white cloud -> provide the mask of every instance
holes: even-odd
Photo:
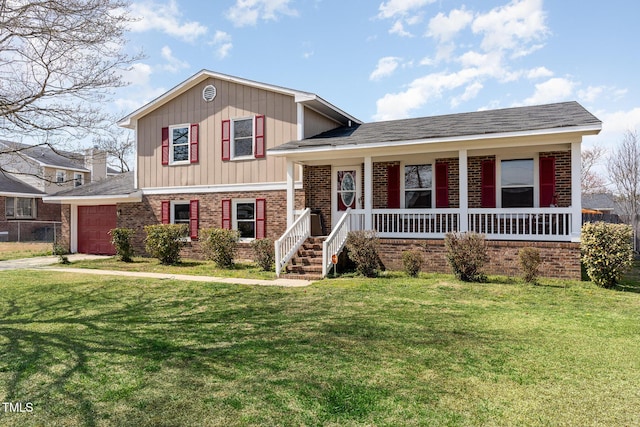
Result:
[[[379,7],[379,13],[378,17],[383,19],[392,18],[399,16],[404,16],[424,6],[435,2],[435,0],[389,0],[389,1],[381,3]]]
[[[397,20],[394,24],[389,31],[390,34],[396,34],[403,37],[413,37],[413,34],[405,30],[404,27],[402,20]]]
[[[545,67],[538,67],[527,71],[526,76],[529,79],[535,79],[539,78],[550,77],[554,75],[554,73]]]
[[[214,46],[216,55],[219,59],[223,59],[227,57],[229,53],[233,46],[232,41],[232,37],[227,33],[223,31],[217,30],[213,38],[209,43],[209,45]]]
[[[118,97],[114,100],[114,104],[118,111],[122,111],[131,112],[136,110],[147,103],[165,93],[166,89],[161,87],[159,88],[153,88],[148,85],[144,85],[136,88],[129,87],[122,93],[126,93],[126,97]]]
[[[161,56],[168,62],[162,67],[166,70],[172,73],[176,73],[183,69],[189,68],[189,64],[187,62],[179,60],[179,59],[173,56],[172,50],[168,46],[164,46],[161,50]]]
[[[515,50],[528,51],[527,44],[536,41],[541,40],[547,35],[549,31],[545,23],[545,14],[542,7],[542,0],[512,0],[508,5],[495,8],[489,12],[476,17],[472,25],[473,32],[482,35],[483,39],[481,43],[482,48],[487,51],[498,50]]]
[[[379,60],[375,70],[369,75],[369,80],[376,81],[388,76],[392,75],[399,65],[401,58],[395,57],[384,57]]]
[[[134,32],[142,32],[154,30],[160,31],[170,36],[178,38],[185,41],[192,42],[207,32],[207,27],[196,21],[181,21],[182,14],[175,0],[171,0],[165,4],[157,3],[149,0],[131,4],[131,13],[135,21],[130,23],[130,30]]]
[[[457,33],[458,33],[470,24],[473,19],[473,14],[467,11],[464,9],[455,9],[450,12],[448,16],[441,13],[439,13],[429,21],[427,35],[437,39],[441,42],[447,42],[453,39]]]
[[[476,82],[480,74],[479,70],[474,68],[469,68],[453,73],[433,73],[423,77],[416,79],[410,83],[408,89],[402,92],[393,94],[389,93],[384,96],[377,101],[377,111],[374,116],[374,120],[389,120],[409,117],[410,111],[422,107],[430,100],[441,98],[443,91],[453,90],[471,83]],[[480,89],[478,85],[474,85],[473,89]]]
[[[144,85],[148,84],[150,76],[152,73],[152,69],[150,65],[142,63],[134,63],[130,68],[130,69],[123,72],[123,80],[131,85]]]
[[[435,53],[423,58],[419,63],[433,68],[445,62],[448,69],[434,72],[414,80],[404,89],[396,93],[388,93],[377,100],[377,111],[373,119],[380,120],[408,117],[411,112],[424,106],[431,100],[451,94],[450,104],[453,108],[478,96],[488,79],[500,83],[513,82],[523,78],[548,80],[536,86],[535,92],[525,103],[541,103],[566,98],[574,93],[575,83],[565,79],[552,79],[553,72],[544,67],[521,69],[512,65],[515,59],[528,55],[544,46],[543,42],[549,33],[543,8],[542,0],[512,0],[505,4],[485,12],[469,10],[463,7],[435,15],[429,22],[426,34],[437,42]],[[402,21],[408,14],[432,2],[415,0],[399,1],[387,1],[380,6],[379,17],[396,19]],[[468,28],[470,37],[464,40],[464,45],[457,46],[455,38]],[[466,52],[459,52],[460,46],[465,46]],[[465,89],[460,95],[460,88]]]
[[[527,105],[536,105],[569,100],[573,95],[576,83],[566,78],[551,78],[545,82],[536,84],[534,94],[530,97],[524,100],[522,104]]]
[[[278,19],[278,15],[297,16],[298,11],[289,7],[290,0],[236,0],[235,4],[227,10],[225,15],[228,20],[232,22],[235,26],[239,27],[255,25],[259,19],[267,21]]]

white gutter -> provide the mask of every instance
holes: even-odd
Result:
[[[117,203],[140,202],[142,201],[142,191],[137,191],[131,194],[113,195],[80,196],[55,196],[43,197],[43,201],[46,203],[69,204],[86,205],[109,204]],[[94,203],[96,202],[104,202],[102,203]]]

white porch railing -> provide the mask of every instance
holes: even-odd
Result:
[[[379,237],[394,238],[423,238],[427,236],[434,238],[443,238],[449,232],[459,231],[460,217],[460,209],[374,209],[372,212],[372,223],[373,227],[377,232]]]
[[[469,209],[469,229],[485,235],[487,239],[502,240],[563,240],[567,241],[571,240],[572,230],[572,208],[513,208],[511,209]]]
[[[372,209],[372,228],[377,231],[378,236],[384,238],[443,238],[448,232],[465,231],[474,231],[485,235],[487,239],[500,240],[570,241],[572,237],[572,208],[533,208],[487,209],[467,209],[468,229],[462,229],[461,219],[462,209]],[[365,228],[365,210],[351,210],[349,221],[351,230],[361,230]]]
[[[332,263],[332,255],[339,255],[343,248],[347,238],[348,233],[351,231],[352,219],[357,218],[359,214],[354,217],[351,213],[352,211],[349,207],[344,213],[330,234],[323,243],[322,274],[325,278]],[[362,228],[352,228],[356,230]]]
[[[275,243],[275,252],[276,274],[279,278],[282,270],[304,242],[310,235],[311,226],[310,215],[311,210],[307,207],[295,221]]]

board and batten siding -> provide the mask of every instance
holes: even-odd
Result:
[[[290,141],[297,139],[297,111],[293,96],[212,78],[198,84],[140,119],[137,126],[138,152],[138,187],[145,188],[202,185],[217,185],[286,182],[286,166],[284,158],[267,156],[259,159],[222,161],[222,120],[265,115],[265,150]],[[199,123],[199,162],[185,165],[161,165],[161,133],[164,126]],[[215,99],[209,103],[202,99],[202,90],[211,83],[218,89]],[[334,122],[328,124],[313,116],[309,123],[322,131],[339,126]]]

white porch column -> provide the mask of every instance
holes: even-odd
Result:
[[[571,147],[571,197],[572,219],[572,231],[571,238],[572,242],[579,242],[580,238],[582,222],[581,201],[581,142],[572,142]]]
[[[364,202],[365,218],[364,222],[365,230],[372,230],[373,187],[372,157],[368,156],[364,158]]]
[[[77,253],[78,249],[78,206],[74,204],[70,204],[70,231],[69,229],[70,234],[70,253]]]
[[[286,208],[287,228],[293,224],[295,217],[295,174],[294,161],[287,159],[286,165],[287,171],[286,193],[287,203]]]
[[[469,231],[468,210],[468,154],[466,149],[461,149],[459,152],[459,195],[460,217],[460,227],[459,231]]]

